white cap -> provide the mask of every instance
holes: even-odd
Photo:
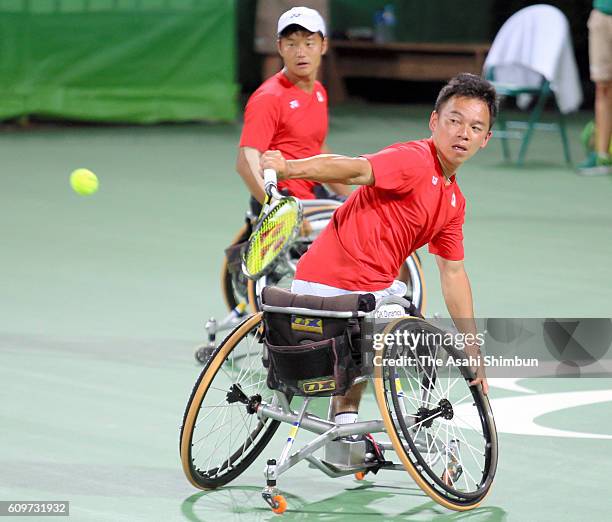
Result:
[[[278,29],[277,33],[279,34],[287,27],[294,24],[298,25],[313,33],[321,32],[324,37],[326,36],[326,32],[325,23],[319,12],[313,9],[305,7],[294,7],[281,15],[278,22]]]

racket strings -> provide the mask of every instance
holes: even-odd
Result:
[[[301,220],[301,214],[299,204],[294,200],[288,199],[280,202],[264,217],[251,236],[245,255],[244,264],[247,276],[257,278],[263,273],[292,242],[299,228]]]

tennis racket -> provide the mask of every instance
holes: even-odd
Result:
[[[278,191],[276,171],[270,169],[264,169],[264,185],[266,198],[256,224],[247,244],[243,257],[242,270],[249,279],[256,280],[270,272],[274,267],[276,261],[287,251],[298,235],[302,222],[303,216],[301,203],[294,197],[285,197]]]

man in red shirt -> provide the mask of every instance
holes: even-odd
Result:
[[[471,288],[465,271],[462,227],[465,214],[465,199],[456,183],[456,170],[488,143],[497,110],[496,92],[490,83],[473,74],[460,74],[449,82],[439,93],[429,124],[432,135],[429,139],[394,144],[376,153],[354,158],[328,154],[300,160],[287,160],[279,151],[268,151],[261,157],[261,168],[275,169],[280,179],[297,180],[306,179],[324,183],[332,182],[361,185],[335,213],[330,223],[299,261],[292,289],[295,293],[325,296],[356,292],[371,292],[378,296],[403,294],[405,290],[394,280],[403,261],[414,251],[429,242],[429,251],[435,255],[440,274],[443,295],[449,312],[459,331],[473,336],[477,333],[474,319]],[[363,385],[355,385],[342,397],[334,397],[334,411],[338,423],[355,422]],[[471,385],[481,384],[484,394],[488,393],[488,385],[481,367]],[[476,356],[480,354],[478,345],[466,346],[466,354]]]
[[[325,24],[319,13],[315,10],[304,7],[296,7],[284,13],[278,20],[278,51],[284,62],[284,68],[261,85],[250,98],[245,109],[244,122],[236,168],[255,200],[261,204],[265,197],[262,179],[259,174],[260,154],[266,150],[279,150],[286,158],[295,159],[308,157],[328,151],[325,142],[328,126],[326,90],[316,79],[321,60],[327,49],[327,42]],[[320,182],[302,179],[292,179],[279,182],[279,189],[300,199],[312,199],[327,196]],[[330,182],[332,190],[343,195],[350,194],[350,188],[343,184]]]

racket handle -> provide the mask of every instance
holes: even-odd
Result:
[[[264,169],[264,189],[267,194],[272,197],[274,192],[276,191],[277,183],[277,175],[275,170],[271,169]]]

